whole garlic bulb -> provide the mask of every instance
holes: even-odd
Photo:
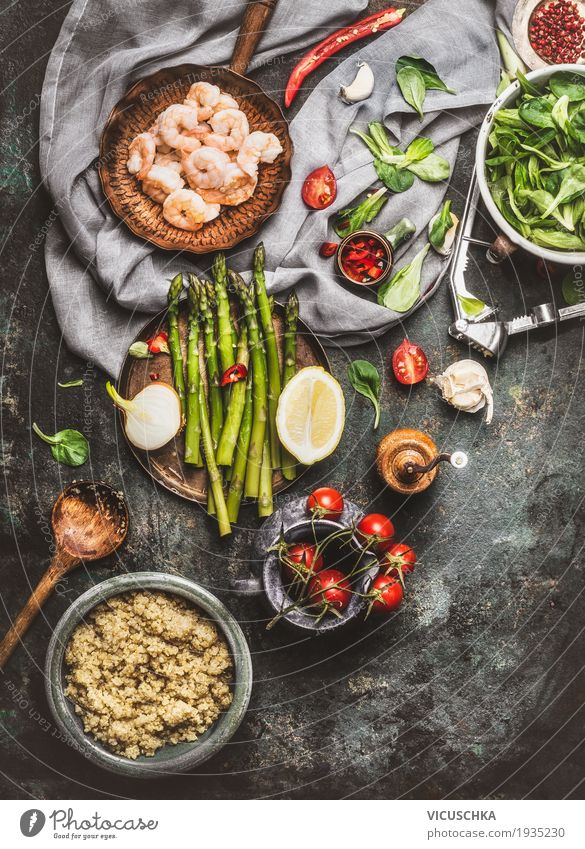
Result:
[[[487,406],[486,419],[487,425],[492,421],[493,413],[493,393],[486,370],[481,364],[469,359],[454,362],[441,374],[430,380],[439,387],[444,400],[459,410],[470,413],[475,413]]]

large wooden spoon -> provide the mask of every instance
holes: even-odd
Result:
[[[37,614],[60,580],[82,562],[99,560],[114,552],[125,539],[128,527],[128,511],[124,496],[105,483],[92,481],[78,481],[67,486],[55,503],[52,513],[52,524],[56,549],[48,569],[0,644],[0,669],[2,669],[16,647],[26,633]]]

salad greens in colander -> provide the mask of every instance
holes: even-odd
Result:
[[[489,139],[489,152],[486,159],[486,174],[493,200],[506,221],[524,237],[539,246],[564,251],[585,251],[585,75],[574,72],[559,72],[551,77],[545,86],[537,86],[518,73],[521,93],[515,108],[504,108],[496,113]]]

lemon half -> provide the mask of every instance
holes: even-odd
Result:
[[[340,441],[345,426],[345,401],[341,385],[323,368],[314,366],[302,369],[291,379],[282,392],[279,401],[276,421],[279,438],[284,447],[302,464],[311,465],[331,455]]]

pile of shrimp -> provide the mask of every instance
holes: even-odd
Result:
[[[250,198],[257,187],[259,163],[272,163],[282,152],[282,146],[274,134],[250,130],[248,119],[235,99],[216,86],[206,82],[197,82],[192,85],[184,102],[173,104],[163,111],[149,130],[140,134],[130,143],[127,169],[141,181],[142,190],[157,203],[162,204],[162,214],[167,222],[183,230],[196,231],[220,214],[221,206],[236,206]]]

